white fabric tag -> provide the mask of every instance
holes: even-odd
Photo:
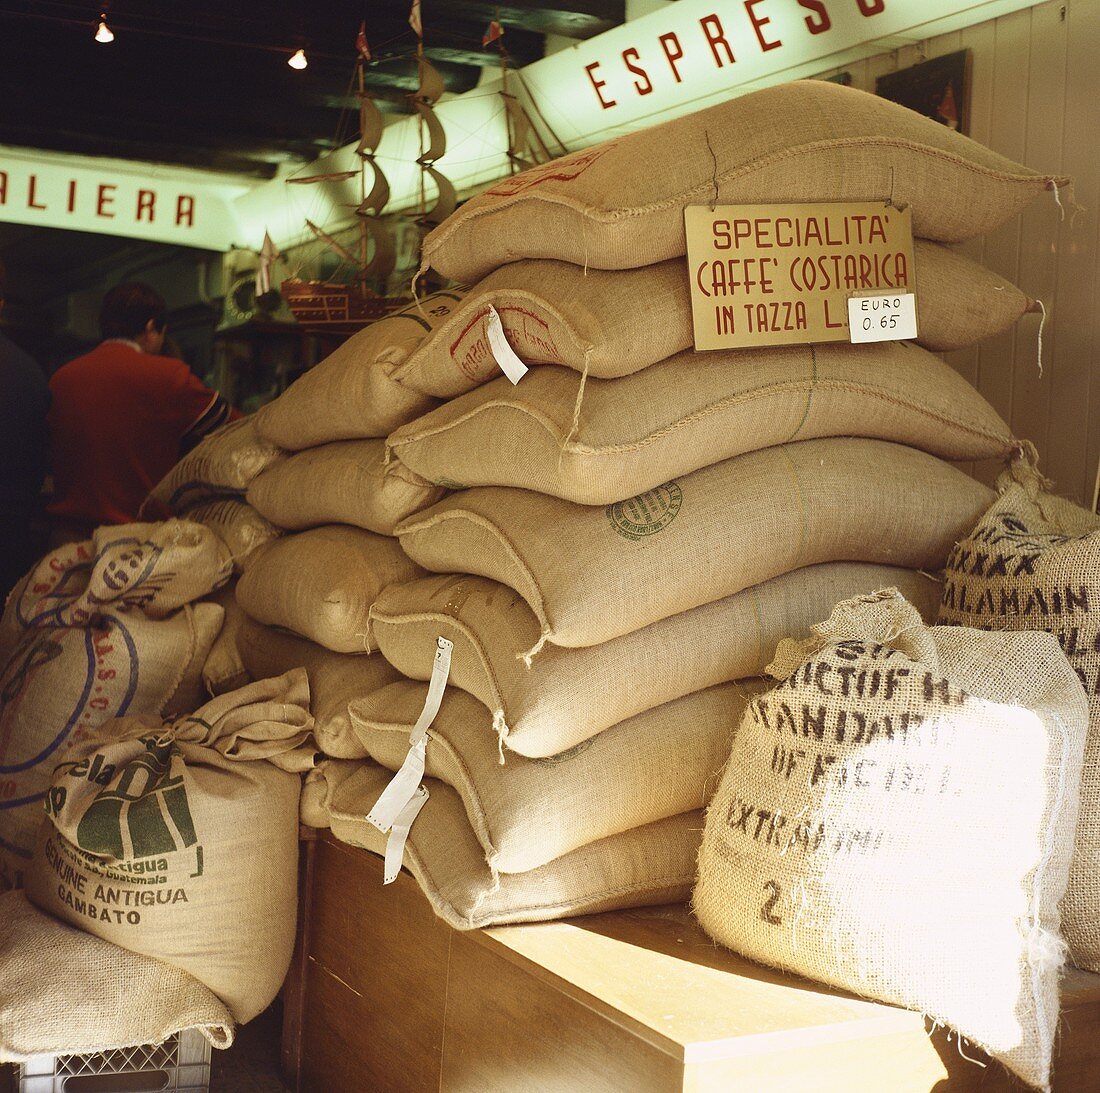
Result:
[[[488,305],[487,332],[490,349],[498,365],[507,377],[515,386],[527,372],[528,368],[511,347],[507,340],[499,314],[493,305]]]
[[[383,884],[387,885],[396,880],[402,865],[404,848],[412,825],[430,795],[427,788],[421,784],[396,818],[390,831],[386,846]]]
[[[911,293],[883,294],[848,299],[849,336],[852,343],[860,343],[915,339],[917,335],[917,324],[915,306],[915,294]]]
[[[438,713],[449,675],[453,642],[438,636],[434,663],[424,706],[410,733],[410,747],[401,767],[388,784],[366,817],[367,821],[384,833],[389,831],[414,795],[424,775],[428,730]]]

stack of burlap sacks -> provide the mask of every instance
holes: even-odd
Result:
[[[271,1004],[285,977],[294,941],[297,897],[297,838],[301,773],[315,764],[307,676],[302,667],[207,701],[203,676],[223,627],[225,609],[204,599],[230,579],[231,555],[214,531],[190,520],[172,520],[97,528],[91,539],[59,547],[35,566],[7,599],[0,631],[0,1061],[157,1042],[179,1029],[198,1028],[219,1048],[232,1044],[234,1023],[247,1021]]]
[[[990,1053],[1030,1085],[1051,1089],[1063,963],[1100,973],[1100,515],[1053,493],[1032,445],[1024,441],[997,481],[997,498],[948,557],[937,625],[931,628],[893,591],[841,603],[806,641],[781,643],[768,672],[779,682],[745,711],[707,818],[693,903],[699,921],[714,938],[751,958],[922,1012]],[[903,1084],[887,1067],[878,1078],[885,1088]],[[1077,1089],[1068,1066],[1055,1087]]]
[[[703,815],[742,713],[781,638],[804,635],[840,600],[893,585],[931,621],[941,594],[935,575],[994,495],[948,462],[1002,457],[1013,447],[1007,426],[936,354],[1005,330],[1031,306],[1021,291],[945,246],[992,229],[1056,184],[892,103],[822,82],[772,88],[528,171],[474,199],[426,240],[425,261],[472,289],[438,295],[362,331],[257,415],[256,433],[285,453],[248,483],[246,501],[285,534],[253,555],[237,587],[241,668],[259,679],[302,664],[311,674],[318,745],[331,758],[307,779],[302,816],[347,840],[405,860],[441,915],[461,928],[687,898],[693,883]],[[887,199],[913,207],[920,342],[694,353],[684,260],[685,204]],[[515,386],[500,374],[501,340],[532,369]]]

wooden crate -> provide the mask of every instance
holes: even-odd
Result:
[[[292,1086],[307,1093],[347,1090],[543,1093],[710,1091],[849,1093],[954,1093],[1024,1089],[995,1062],[984,1068],[963,1059],[942,1031],[929,1038],[919,1014],[860,999],[753,964],[713,945],[682,906],[614,912],[553,923],[458,932],[436,918],[413,879],[403,872],[393,886],[381,887],[382,860],[324,834],[308,846],[299,948],[287,994],[283,1063]],[[1061,1093],[1100,1089],[1100,977],[1074,971],[1068,975],[1055,1089]]]

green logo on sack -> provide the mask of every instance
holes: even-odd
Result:
[[[182,775],[172,771],[175,748],[172,743],[146,737],[145,752],[117,770],[109,785],[100,790],[79,821],[76,833],[76,844],[85,851],[121,859],[154,857],[184,849],[196,844],[197,837]],[[124,834],[128,835],[129,847],[125,846]]]
[[[637,541],[644,537],[658,533],[671,524],[680,510],[683,498],[682,490],[674,480],[627,500],[609,505],[606,509],[607,516],[615,531],[628,540]]]

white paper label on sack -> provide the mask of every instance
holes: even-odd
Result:
[[[917,335],[915,293],[901,293],[856,297],[848,300],[848,312],[850,339],[852,343],[861,343],[915,339]]]
[[[410,733],[410,747],[401,767],[388,784],[366,817],[367,821],[383,832],[390,831],[405,807],[413,799],[424,774],[428,731],[439,711],[449,675],[453,642],[438,636],[434,662],[424,706]]]
[[[404,848],[412,825],[428,798],[429,793],[426,787],[421,784],[393,822],[386,845],[383,884],[387,885],[396,880],[402,865]]]
[[[489,305],[488,311],[487,328],[488,342],[495,361],[513,385],[517,384],[527,372],[528,368],[508,343],[499,314],[493,306]]]

